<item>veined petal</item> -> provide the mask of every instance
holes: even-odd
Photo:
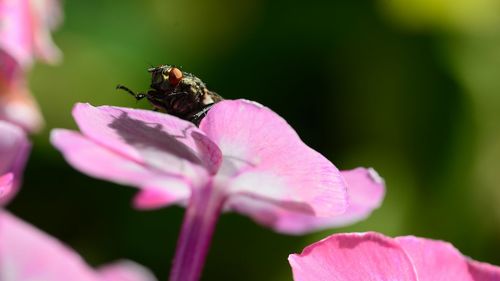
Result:
[[[3,179],[5,183],[3,196],[0,196],[0,206],[4,204],[12,198],[16,194],[17,190],[20,185],[23,171],[30,151],[30,144],[23,130],[16,126],[0,120],[0,176],[6,175]],[[12,177],[10,181],[7,178]]]
[[[447,242],[427,239],[410,236],[394,238],[405,251],[412,261],[420,281],[500,281],[500,268],[498,267],[474,261],[470,261],[461,254],[454,246]]]
[[[357,168],[355,169],[341,172],[347,184],[347,188],[349,197],[349,206],[345,213],[329,218],[324,218],[293,211],[280,209],[272,213],[266,212],[266,208],[259,208],[259,205],[254,205],[249,212],[253,211],[261,214],[257,216],[253,216],[258,222],[270,226],[279,232],[291,234],[302,234],[323,229],[343,226],[357,222],[368,217],[372,211],[380,206],[384,196],[385,189],[384,182],[372,168]],[[233,206],[242,212],[246,211],[239,202],[232,202]]]
[[[202,177],[203,170],[213,173],[217,171],[221,161],[221,154],[216,145],[205,137],[203,133],[191,123],[170,115],[150,111],[107,106],[95,107],[88,104],[77,104],[73,111],[74,118],[83,134],[95,142],[113,150],[117,153],[125,155],[137,162],[146,164],[152,168],[174,174],[183,175],[193,181]]]
[[[107,180],[121,184],[139,187],[149,192],[154,191],[170,199],[165,205],[187,199],[190,193],[188,180],[181,174],[173,174],[160,170],[156,170],[148,166],[144,163],[137,161],[113,150],[94,142],[77,132],[61,129],[52,130],[51,137],[52,144],[62,152],[67,161],[80,171],[94,177]]]
[[[62,243],[10,214],[4,210],[0,210],[0,280],[5,281],[33,280],[42,281],[65,281],[69,280],[88,281],[152,281],[151,275],[141,274],[137,274],[138,271],[133,272],[134,274],[124,276],[120,279],[110,279],[111,274],[104,273],[102,276],[89,267],[85,262],[77,253],[63,245]],[[121,272],[125,274],[126,270]]]
[[[289,255],[289,260],[292,267],[295,281],[346,280],[397,280],[440,281],[500,281],[500,267],[471,260],[465,257],[449,243],[445,242],[409,236],[393,238],[386,237],[377,233],[355,233],[351,234],[338,234],[330,236],[309,246],[300,254]]]
[[[418,280],[415,274],[412,264],[405,252],[398,243],[391,239],[376,233],[354,233],[352,234],[339,234],[330,236],[305,248],[301,254],[293,254],[289,256],[289,261],[292,268],[295,281],[316,281],[329,280],[333,281],[356,280],[370,281],[389,280],[395,280],[416,281]]]
[[[247,204],[247,206],[240,206],[237,210],[245,209],[245,213],[254,216],[251,212],[253,205],[258,205],[268,213],[273,213],[280,209],[288,209],[322,217],[329,217],[343,213],[347,208],[345,184],[342,176],[335,166],[323,156],[303,143],[293,129],[289,126],[285,120],[269,109],[259,104],[244,100],[225,100],[214,105],[200,124],[200,129],[213,141],[218,145],[222,152],[224,161],[217,177],[228,186],[227,193],[239,199],[234,199],[230,207],[235,206],[235,200],[240,204]],[[256,200],[261,202],[251,202]]]

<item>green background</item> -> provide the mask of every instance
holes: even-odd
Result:
[[[33,137],[34,147],[26,172],[23,189],[7,209],[75,248],[93,266],[124,258],[132,259],[152,269],[160,281],[167,278],[184,210],[176,206],[154,211],[135,211],[130,204],[135,189],[93,179],[73,170],[47,140],[51,128],[75,128],[70,112],[75,102],[149,108],[147,102],[137,102],[126,93],[114,90],[115,84],[124,84],[135,90],[147,90],[150,78],[146,70],[150,65],[173,64],[197,75],[212,89],[228,99],[245,98],[257,101],[273,109],[290,123],[306,143],[326,156],[341,169],[372,166],[386,179],[387,193],[382,207],[366,220],[350,227],[329,230],[305,236],[287,236],[274,233],[237,214],[225,214],[220,218],[202,280],[291,280],[287,256],[332,233],[356,231],[378,231],[391,236],[411,234],[450,241],[465,254],[479,260],[500,264],[500,56],[499,0],[426,1],[383,0],[379,1],[214,1],[67,0],[64,4],[65,22],[53,36],[64,54],[64,62],[56,67],[38,64],[30,74],[30,84],[46,119],[46,130]]]

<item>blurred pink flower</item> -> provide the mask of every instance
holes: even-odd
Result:
[[[141,266],[129,261],[124,261],[106,266],[96,271],[86,264],[80,256],[57,240],[12,215],[6,211],[0,209],[0,281],[66,281],[70,280],[87,281],[155,281],[155,277],[147,270]]]
[[[0,121],[0,207],[8,201],[15,195],[20,184],[23,172],[29,153],[31,146],[23,130],[15,125],[2,121]]]
[[[52,63],[58,62],[62,54],[51,39],[50,32],[58,26],[62,19],[62,14],[58,0],[0,0],[0,49],[4,50],[11,57],[24,69],[31,66],[35,57],[42,58],[45,62]]]
[[[60,61],[61,53],[54,44],[50,36],[50,31],[56,27],[62,18],[62,14],[58,0],[0,0],[0,120],[5,120],[18,125],[31,132],[38,131],[43,125],[43,119],[39,107],[29,91],[25,77],[35,58],[39,58],[48,63],[54,63]]]
[[[174,204],[188,204],[170,280],[197,280],[199,275],[218,216],[222,210],[233,210],[247,215],[262,224],[284,233],[304,233],[327,227],[354,222],[367,216],[383,200],[384,184],[373,170],[360,168],[342,173],[329,161],[320,154],[304,144],[293,129],[281,117],[262,105],[244,100],[227,100],[214,105],[199,127],[171,115],[142,110],[104,106],[95,108],[87,104],[77,104],[73,111],[73,115],[82,133],[60,129],[52,131],[51,141],[63,154],[67,161],[79,170],[91,176],[141,188],[134,205],[141,208],[152,208]],[[348,195],[354,199],[350,207],[347,199]]]
[[[38,106],[29,89],[24,76],[24,72],[14,60],[14,59],[5,52],[0,49],[0,120],[4,120],[17,125],[30,132],[35,132],[43,127],[43,119]]]
[[[408,236],[394,238],[386,237],[379,233],[365,233],[339,234],[330,236],[305,248],[301,254],[293,254],[288,257],[292,268],[295,281],[352,280],[380,280],[431,281],[438,280],[447,281],[500,281],[500,267],[475,261],[465,257],[449,243],[440,241]]]

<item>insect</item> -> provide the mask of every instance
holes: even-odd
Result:
[[[152,76],[150,88],[146,93],[136,93],[125,86],[119,84],[116,88],[127,92],[134,96],[137,100],[141,100],[145,98],[154,106],[153,110],[167,113],[189,121],[197,125],[213,105],[224,99],[219,95],[212,91],[208,90],[204,83],[197,77],[190,73],[184,72],[175,66],[165,65],[149,68],[148,71]]]

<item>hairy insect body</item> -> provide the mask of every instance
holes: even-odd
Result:
[[[124,90],[133,95],[138,100],[145,98],[152,104],[155,110],[167,113],[192,122],[197,125],[206,114],[212,105],[224,99],[216,93],[208,90],[204,83],[198,77],[186,72],[181,72],[178,68],[167,65],[160,66],[148,69],[152,76],[151,89],[146,93],[135,93],[126,87],[120,85],[116,88]]]

